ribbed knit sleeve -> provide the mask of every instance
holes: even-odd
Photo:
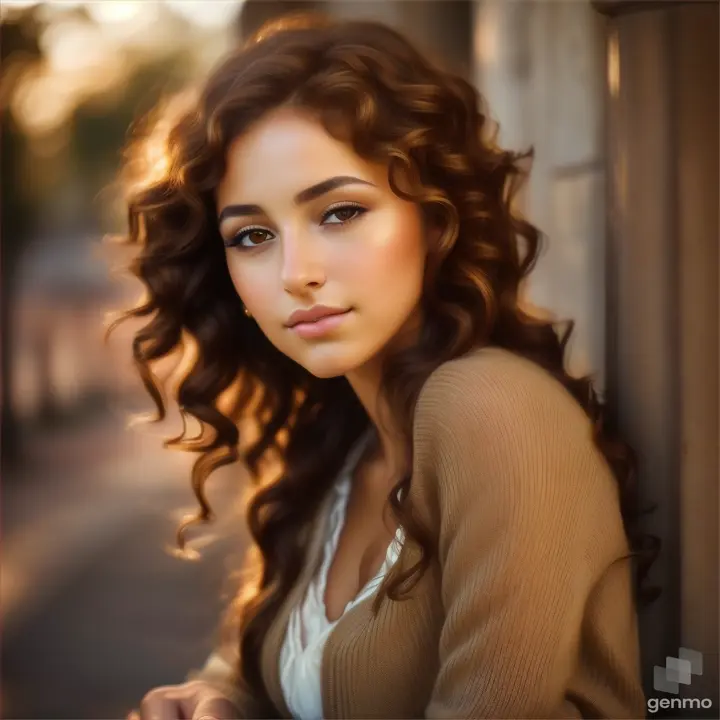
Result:
[[[588,418],[563,387],[547,373],[523,359],[492,350],[443,365],[426,383],[418,403],[415,425],[415,468],[413,476],[437,533],[444,621],[439,640],[439,669],[425,718],[556,718],[578,652],[584,608],[592,588],[612,561],[626,550],[613,475],[592,442]]]

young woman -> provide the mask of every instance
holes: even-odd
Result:
[[[129,240],[141,248],[132,268],[147,288],[147,300],[126,316],[154,316],[133,342],[134,357],[162,418],[165,404],[150,365],[192,341],[195,360],[176,391],[180,408],[212,430],[192,480],[201,506],[197,522],[212,518],[202,488],[211,470],[241,457],[257,479],[246,515],[253,543],[247,560],[254,571],[230,608],[224,645],[188,683],[149,692],[138,711],[141,718],[541,718],[636,718],[644,715],[631,558],[640,554],[630,452],[603,424],[603,412],[588,378],[574,379],[563,370],[564,345],[550,324],[527,313],[519,304],[520,287],[537,257],[540,234],[511,210],[521,156],[496,147],[479,94],[470,84],[432,64],[395,31],[379,24],[298,16],[267,26],[214,70],[191,107],[174,122],[165,146],[166,161],[129,196]],[[239,452],[239,422],[250,416],[257,420],[258,436]],[[261,469],[271,457],[282,461],[279,478],[261,481]]]

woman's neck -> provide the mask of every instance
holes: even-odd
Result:
[[[378,446],[372,459],[378,466],[386,468],[389,477],[394,478],[407,471],[408,459],[406,449],[406,440],[400,428],[398,428],[386,401],[381,395],[382,366],[384,357],[390,352],[409,346],[417,342],[422,326],[422,311],[418,305],[405,324],[381,353],[377,354],[362,366],[346,374],[347,379],[368,414],[377,434]]]
[[[381,396],[381,364],[379,360],[375,359],[346,375],[347,379],[367,413],[371,421],[377,436],[377,446],[372,458],[373,462],[386,469],[388,476],[394,477],[404,470],[406,460],[405,453],[405,444],[403,436],[393,424],[389,408]]]

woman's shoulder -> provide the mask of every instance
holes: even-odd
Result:
[[[518,354],[496,346],[490,346],[477,349],[440,365],[430,376],[421,390],[416,412],[416,420],[422,424],[437,422],[443,425],[492,420],[494,425],[514,425],[540,422],[551,416],[574,426],[590,422],[584,411],[560,381],[535,362]]]
[[[533,509],[524,519],[531,523],[542,517],[542,527],[548,528],[555,513],[560,517],[564,514],[586,518],[588,533],[598,508],[607,508],[597,532],[610,533],[610,516],[614,513],[613,553],[625,541],[617,502],[617,487],[613,474],[593,440],[592,423],[586,412],[559,380],[533,361],[503,349],[484,348],[443,364],[427,379],[416,408],[413,447],[417,483],[416,496],[433,509],[436,524],[443,512],[461,512],[481,496],[487,512],[514,512],[520,507]]]

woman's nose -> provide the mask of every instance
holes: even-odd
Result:
[[[287,236],[283,239],[282,248],[282,282],[286,291],[293,294],[301,294],[309,288],[317,288],[322,286],[326,280],[324,263],[319,241],[308,234],[301,235],[296,233],[289,237]]]

